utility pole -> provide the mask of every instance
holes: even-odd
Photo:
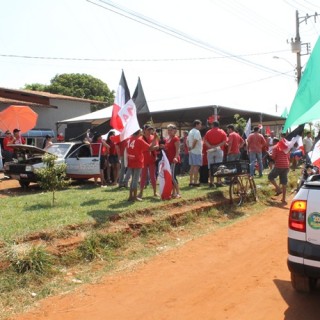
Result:
[[[292,52],[297,54],[297,62],[296,66],[297,80],[298,85],[299,85],[301,78],[302,73],[301,60],[301,56],[310,54],[310,43],[301,43],[300,34],[299,28],[301,23],[304,22],[307,24],[307,20],[312,17],[314,17],[314,19],[315,23],[318,15],[316,11],[315,14],[311,15],[306,14],[305,16],[299,18],[299,14],[297,9],[296,12],[296,33],[295,40],[291,39],[291,50]],[[306,46],[306,53],[301,53],[301,50],[302,46]]]

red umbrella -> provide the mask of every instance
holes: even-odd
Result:
[[[25,133],[29,130],[34,128],[37,122],[38,114],[31,109],[31,108],[27,106],[23,106],[11,105],[0,113],[0,130],[4,132],[7,130],[13,131],[16,128],[21,130],[21,133]]]

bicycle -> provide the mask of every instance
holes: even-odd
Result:
[[[235,204],[238,206],[242,205],[243,202],[248,200],[251,201],[257,201],[257,191],[254,179],[250,176],[249,171],[249,162],[240,160],[238,161],[234,161],[218,163],[211,165],[211,170],[212,174],[216,177],[223,177],[228,178],[230,184],[229,189],[230,204]]]
[[[230,202],[235,204],[239,206],[245,201],[248,200],[257,201],[257,192],[255,183],[254,179],[249,175],[251,174],[237,174],[231,179],[231,183],[229,189]]]

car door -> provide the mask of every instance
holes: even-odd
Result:
[[[101,149],[100,147],[98,155],[92,156],[92,152],[91,145],[87,144],[82,144],[68,156],[65,160],[67,167],[66,172],[68,177],[76,179],[88,179],[94,177],[98,177],[100,174],[100,157]]]

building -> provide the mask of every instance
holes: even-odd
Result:
[[[0,88],[0,111],[2,111],[10,105],[25,105],[29,107],[39,115],[35,129],[48,129],[54,131],[55,135],[58,134],[56,124],[60,121],[68,118],[80,116],[91,112],[91,104],[99,104],[104,105],[104,103],[98,101],[79,98],[44,92],[25,90],[20,90],[4,88]],[[60,126],[59,131],[65,133],[66,125]]]

